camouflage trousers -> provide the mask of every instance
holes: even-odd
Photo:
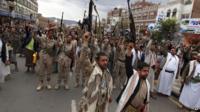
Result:
[[[68,84],[68,80],[70,71],[71,59],[67,56],[63,54],[61,54],[60,56],[59,54],[58,61],[58,71],[59,75],[58,73],[57,83],[60,84],[61,84],[63,80],[65,84]]]
[[[118,60],[115,64],[113,76],[114,81],[114,85],[120,87],[121,87],[125,84],[126,78],[126,76],[125,63]]]
[[[80,81],[81,81],[83,86],[86,86],[89,79],[90,75],[92,71],[92,67],[93,68],[91,63],[89,59],[80,59],[80,57],[77,61],[75,70],[76,76],[76,84],[80,85]],[[82,76],[82,81],[81,79]]]
[[[51,76],[52,70],[52,65],[53,59],[49,54],[42,52],[40,52],[39,55],[40,59],[38,60],[39,70],[38,71],[39,79],[42,83],[46,78],[46,82],[47,80],[49,82],[51,79],[50,74]]]

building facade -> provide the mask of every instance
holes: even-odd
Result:
[[[194,0],[193,3],[193,8],[191,18],[200,18],[200,5],[199,7],[200,3],[200,0]]]
[[[114,9],[108,12],[107,19],[108,24],[111,24],[109,25],[114,26],[121,20],[122,16],[122,10],[124,9],[120,8],[114,8]]]
[[[29,20],[36,20],[38,12],[38,5],[37,0],[0,0],[0,16],[6,16],[14,18],[24,19]]]
[[[145,1],[146,0],[141,0],[131,5],[132,12],[134,17],[135,22],[135,26],[138,33],[142,30],[147,30],[148,25],[152,23],[155,23],[156,21],[157,13],[159,5],[160,4],[157,4]]]
[[[200,18],[200,6],[199,8],[200,1],[198,0],[168,0],[168,2],[160,6],[158,10],[157,21],[164,20],[162,19],[174,18],[178,20],[179,21],[183,19],[194,18]]]
[[[138,33],[142,30],[146,30],[148,25],[156,22],[157,12],[159,5],[160,4],[157,4],[145,1],[146,0],[137,0],[135,3],[131,4],[131,10],[134,17],[134,20],[137,33]],[[128,29],[129,27],[129,16],[128,9],[119,8],[121,9],[119,9],[115,8],[115,9],[109,12],[108,15],[108,21],[110,21],[110,24],[114,23],[119,22],[123,29]]]

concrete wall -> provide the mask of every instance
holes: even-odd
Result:
[[[191,18],[200,18],[200,0],[194,0],[193,10],[192,13]]]

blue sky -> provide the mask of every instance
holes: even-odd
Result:
[[[74,20],[78,20],[82,18],[84,13],[84,10],[88,10],[88,6],[89,0],[38,0],[39,8],[39,13],[46,17],[56,17],[60,18],[63,10],[64,14],[64,19]],[[101,18],[105,18],[107,14],[108,11],[116,7],[122,7],[126,8],[127,6],[126,0],[94,0],[94,1],[96,5],[98,10],[101,17]],[[149,1],[158,3],[163,1],[165,0],[147,0]],[[135,0],[131,0],[131,2],[137,1]]]

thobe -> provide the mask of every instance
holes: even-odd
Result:
[[[163,94],[166,95],[170,96],[171,94],[173,83],[175,80],[178,69],[179,59],[176,55],[174,56],[170,53],[168,53],[166,62],[161,72],[159,77],[158,92]]]
[[[118,106],[116,110],[116,112],[122,112],[124,108],[128,102],[131,97],[131,96],[135,91],[136,87],[139,82],[139,76],[138,72],[134,70],[134,75],[132,75],[128,82],[128,83],[119,101]],[[144,80],[146,81],[147,91],[147,102],[149,102],[150,94],[150,86],[148,80]],[[137,93],[136,96],[133,100],[137,100]],[[148,112],[149,108],[148,110],[148,104],[146,107],[147,112]]]
[[[133,48],[132,51],[133,56],[132,59],[132,66],[135,70],[137,66],[137,54],[135,48]]]
[[[182,93],[181,93],[179,101],[186,107],[194,110],[196,109],[200,109],[200,82],[197,83],[189,82],[189,84],[185,84],[183,88]],[[188,75],[193,75],[193,79],[194,78],[198,76],[200,77],[200,63],[194,60],[195,61],[191,61],[190,64],[189,71]],[[192,72],[192,74],[190,73],[194,70],[192,69],[196,69],[194,71],[194,75]],[[195,68],[193,67],[196,66]]]
[[[0,82],[3,83],[5,79],[5,77],[11,73],[10,68],[10,66],[9,65],[5,65],[5,62],[4,64],[2,57],[3,59],[3,54],[4,52],[6,57],[4,58],[7,60],[9,60],[9,53],[7,47],[7,45],[4,43],[3,42],[0,37]],[[5,48],[4,49],[4,44],[5,44]]]

